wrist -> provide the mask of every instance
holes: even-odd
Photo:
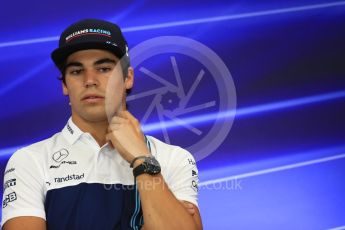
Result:
[[[151,155],[152,156],[141,156],[137,158],[135,158],[131,165],[132,167],[133,165],[133,174],[135,178],[140,175],[144,174],[155,175],[161,172],[161,168],[159,163],[155,158],[155,157]]]
[[[144,162],[144,159],[138,159],[136,160],[131,164],[133,169],[134,168],[135,168]]]
[[[133,158],[129,161],[131,169],[132,168],[134,168],[144,162],[145,157],[147,157],[151,156],[150,154],[146,153],[144,154],[140,154],[136,157]]]

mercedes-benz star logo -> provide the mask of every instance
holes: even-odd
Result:
[[[69,153],[66,149],[63,149],[59,150],[60,151],[54,153],[52,157],[52,158],[54,161],[59,163],[66,158],[69,154]]]

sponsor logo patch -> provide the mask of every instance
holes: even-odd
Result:
[[[7,170],[4,172],[4,176],[5,175],[8,173],[15,171],[15,168],[11,168]]]
[[[48,166],[50,167],[48,168],[52,169],[60,168],[60,166],[65,164],[68,165],[76,165],[77,163],[77,161],[71,161],[63,160],[67,158],[69,154],[68,150],[64,149],[62,149],[53,154],[52,158],[57,164]]]
[[[11,192],[13,193],[10,193],[4,197],[3,204],[3,208],[4,208],[6,207],[8,203],[13,202],[15,200],[17,200],[17,197],[15,192]]]
[[[196,165],[195,161],[192,159],[188,158],[188,163],[191,165]]]
[[[48,168],[52,169],[55,168],[55,169],[60,167],[61,165],[65,164],[72,165],[76,165],[77,163],[77,161],[61,161],[63,162],[59,162],[61,163],[57,165],[52,165]]]
[[[17,185],[16,184],[16,179],[9,179],[11,180],[6,180],[8,181],[4,182],[4,190],[5,190],[10,187],[13,186]]]
[[[96,28],[86,28],[88,29],[84,29],[76,31],[70,34],[65,38],[66,42],[68,42],[72,40],[73,38],[82,36],[87,35],[98,35],[102,36],[111,37],[111,32],[107,30]]]
[[[66,149],[62,149],[58,151],[53,154],[52,158],[54,161],[59,163],[66,158],[69,154],[69,153]]]
[[[67,129],[73,136],[74,130],[69,126],[71,125],[67,124]]]
[[[198,191],[198,186],[197,182],[193,180],[192,183],[192,188],[196,191]]]
[[[84,173],[80,175],[72,174],[73,175],[68,175],[65,177],[60,177],[54,178],[54,182],[59,183],[66,182],[72,180],[80,180],[84,178]]]

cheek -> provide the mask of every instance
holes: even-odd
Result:
[[[74,100],[76,100],[78,97],[80,93],[81,89],[81,88],[77,86],[78,85],[71,83],[73,84],[69,83],[71,84],[68,84],[67,91],[69,97],[71,101]]]

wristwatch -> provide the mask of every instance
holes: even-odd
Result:
[[[142,174],[146,173],[150,175],[155,175],[161,172],[161,168],[159,163],[155,158],[154,156],[144,156],[139,158],[144,159],[144,162],[143,162],[139,165],[133,169],[133,173],[134,177],[136,177]]]

